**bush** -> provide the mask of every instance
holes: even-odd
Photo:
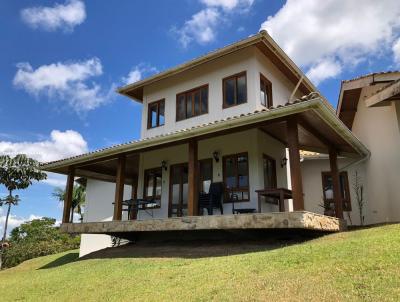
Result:
[[[11,233],[9,243],[9,247],[3,250],[4,267],[9,268],[17,265],[24,261],[37,257],[48,255],[65,251],[78,248],[80,243],[80,236],[72,236],[60,232],[59,228],[54,226],[55,219],[49,218],[40,218],[23,224],[19,227],[15,228]]]

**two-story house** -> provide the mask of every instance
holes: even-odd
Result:
[[[307,78],[264,30],[255,35],[145,79],[120,88],[118,92],[142,104],[141,138],[136,141],[45,164],[44,170],[68,175],[62,229],[68,232],[82,233],[81,255],[109,245],[111,235],[126,237],[136,232],[261,228],[278,227],[311,228],[307,223],[312,220],[322,226],[323,215],[308,216],[306,211],[314,208],[314,204],[306,207],[299,150],[307,150],[329,154],[329,168],[332,178],[336,220],[331,223],[339,223],[343,216],[343,206],[340,194],[340,179],[337,161],[338,156],[359,160],[368,156],[369,152],[336,115],[334,110]],[[72,187],[76,177],[87,178],[87,199],[83,224],[70,223]],[[222,204],[211,213],[201,206],[210,187],[217,188],[222,187],[220,201],[209,201]]]

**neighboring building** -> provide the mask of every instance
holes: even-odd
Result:
[[[311,224],[328,218],[301,211],[319,212],[320,197],[311,200],[308,195],[308,177],[320,177],[320,170],[314,173],[302,172],[308,176],[302,178],[300,149],[329,154],[329,170],[333,178],[334,217],[343,218],[343,206],[340,194],[340,177],[337,165],[337,158],[350,161],[362,160],[370,155],[368,150],[336,115],[334,110],[302,72],[279,47],[266,32],[262,31],[258,34],[143,80],[120,88],[118,92],[143,105],[141,139],[131,142],[43,165],[44,170],[68,175],[67,192],[61,228],[66,231],[82,233],[81,255],[110,245],[109,235],[128,237],[139,232],[276,227],[296,227],[313,228]],[[87,177],[87,200],[83,224],[69,223],[72,185],[75,177]],[[223,216],[206,216],[206,212],[198,208],[199,192],[207,192],[212,183],[223,183]],[[150,201],[144,210],[127,214],[123,201],[133,198]],[[281,203],[270,197],[258,196],[257,190],[268,189],[269,193],[277,188],[278,195],[292,200]],[[232,215],[232,205],[239,210],[261,214]],[[290,216],[269,213],[295,211]],[[335,224],[342,220],[337,220],[328,222]],[[311,182],[312,187],[319,185]]]
[[[387,72],[383,73],[375,73],[342,82],[337,111],[338,116],[366,146],[370,151],[370,157],[360,160],[339,159],[339,167],[342,171],[342,196],[345,196],[352,224],[359,224],[360,220],[355,192],[353,188],[356,171],[364,190],[364,196],[365,206],[363,216],[366,224],[400,221],[400,196],[398,192],[400,185],[400,72]],[[305,154],[302,164],[303,181],[305,197],[305,206],[314,212],[323,213],[323,208],[316,205],[315,201],[320,199],[320,203],[327,200],[322,188],[324,187],[330,195],[331,187],[329,183],[329,177],[326,172],[329,171],[329,162],[326,156]]]

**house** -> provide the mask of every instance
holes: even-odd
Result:
[[[370,151],[348,128],[316,88],[265,31],[145,79],[120,88],[118,92],[142,104],[141,138],[135,141],[44,164],[43,170],[68,175],[61,230],[73,233],[82,233],[81,255],[110,245],[110,235],[126,238],[157,232],[279,228],[312,229],[323,231],[336,231],[343,228],[343,201],[340,194],[340,173],[337,160],[361,161],[369,157]],[[304,183],[300,150],[328,154],[335,218],[314,213],[321,199],[309,200]],[[70,220],[72,186],[76,177],[87,178],[87,199],[84,223],[72,223]],[[221,208],[208,212],[199,207],[205,195],[200,193],[209,191],[211,187],[222,186]]]
[[[344,200],[344,211],[349,223],[360,224],[361,220],[366,224],[400,221],[400,198],[398,191],[400,184],[400,103],[400,72],[371,73],[370,74],[342,82],[338,103],[337,115],[353,133],[357,137],[363,142],[370,152],[370,156],[359,160],[353,160],[339,157],[339,163],[341,183],[341,195]],[[329,173],[329,162],[326,155],[320,154],[304,154],[302,165],[303,185],[305,196],[305,208],[315,213],[323,213],[324,209],[316,204],[315,200],[320,200],[320,203],[332,201],[330,194],[332,190]],[[363,188],[363,195],[364,205],[362,215],[359,214],[354,187],[356,172],[359,183]]]

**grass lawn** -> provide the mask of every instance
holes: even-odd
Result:
[[[400,224],[396,224],[330,235],[300,244],[274,249],[227,256],[186,257],[170,256],[135,256],[110,259],[88,259],[77,262],[77,251],[38,258],[25,262],[14,268],[0,272],[0,301],[7,301],[157,301],[349,301],[400,301]]]

